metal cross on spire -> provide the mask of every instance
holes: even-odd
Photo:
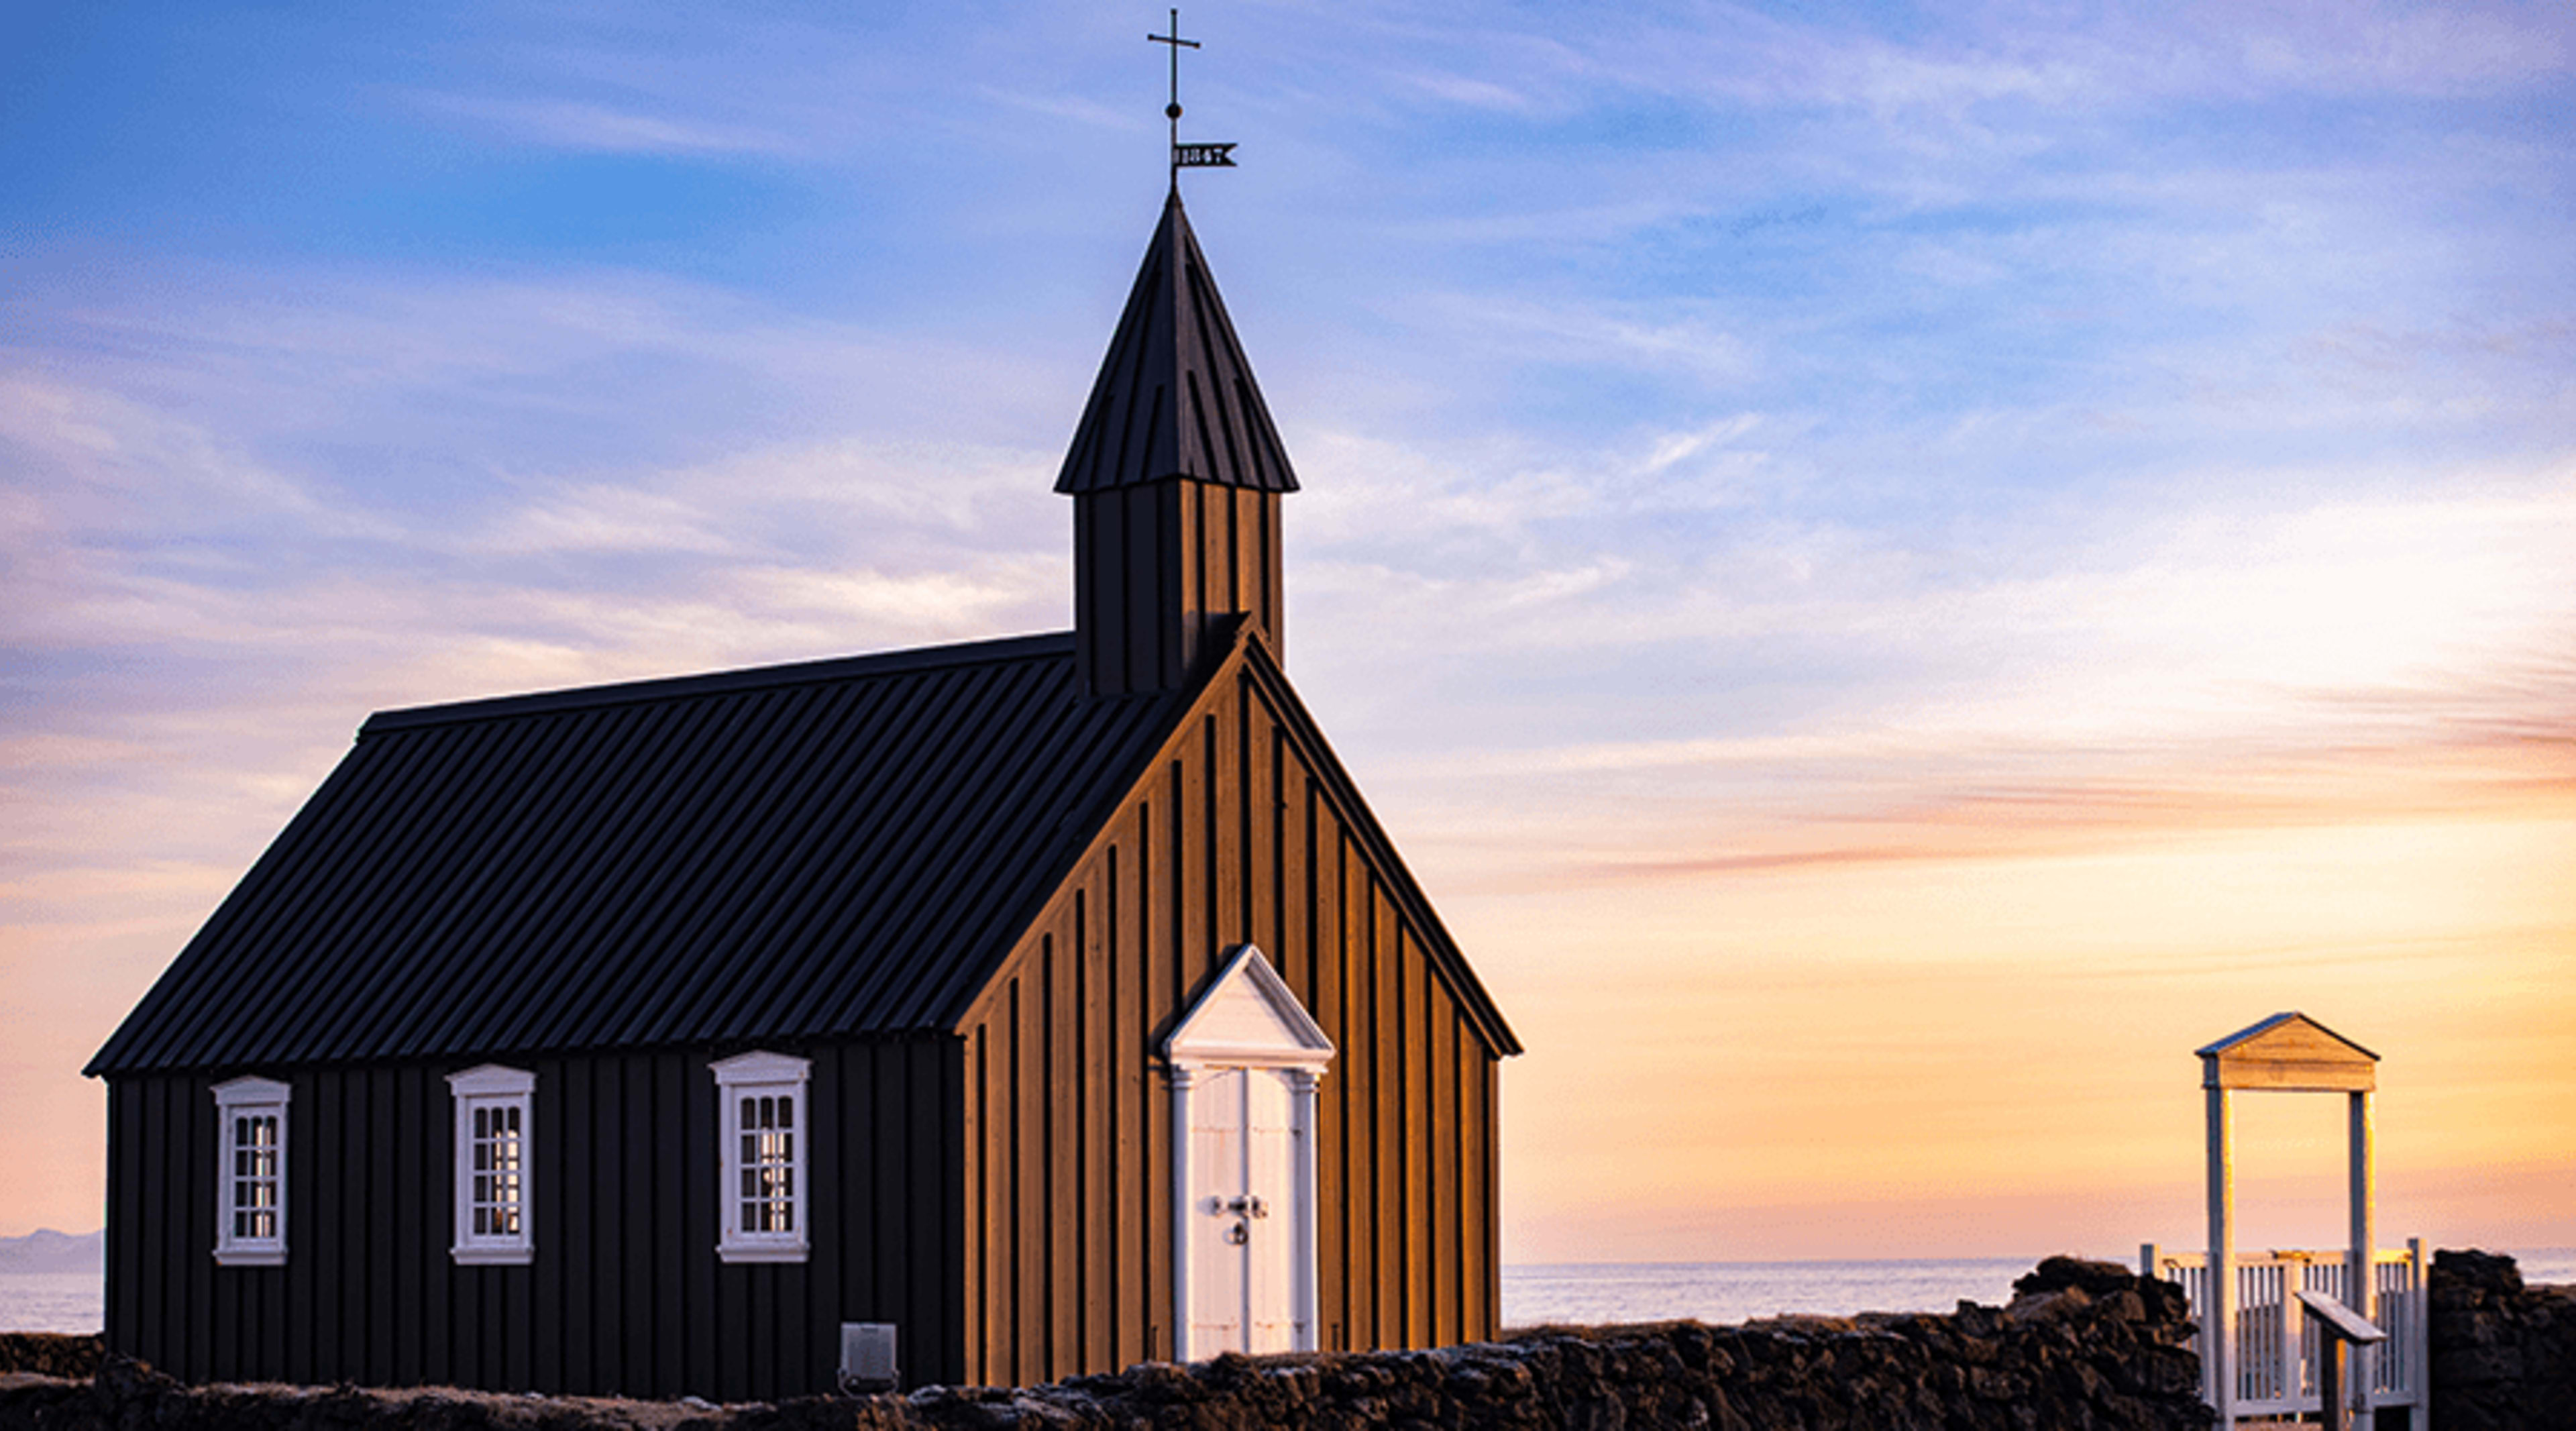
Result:
[[[1170,46],[1170,98],[1165,111],[1170,124],[1170,179],[1172,192],[1177,194],[1178,170],[1183,167],[1236,167],[1229,153],[1236,146],[1233,142],[1183,145],[1178,138],[1178,121],[1184,112],[1178,96],[1179,52],[1181,48],[1201,49],[1200,41],[1180,38],[1176,7],[1170,10],[1170,34],[1148,34],[1149,41]]]

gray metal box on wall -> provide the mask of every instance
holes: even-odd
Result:
[[[894,1390],[899,1380],[896,1325],[891,1323],[845,1323],[841,1325],[839,1385],[846,1392],[872,1392]]]

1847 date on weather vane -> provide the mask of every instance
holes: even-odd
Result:
[[[1149,41],[1164,44],[1170,48],[1170,96],[1165,112],[1170,124],[1170,170],[1172,187],[1177,192],[1178,170],[1185,167],[1237,167],[1230,153],[1237,145],[1232,142],[1183,144],[1178,137],[1178,122],[1184,111],[1178,99],[1179,52],[1182,48],[1199,49],[1200,41],[1180,38],[1177,7],[1170,11],[1170,34],[1148,34]]]

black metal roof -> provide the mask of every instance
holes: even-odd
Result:
[[[1124,309],[1054,488],[1060,493],[1082,493],[1180,478],[1275,492],[1296,491],[1297,480],[1176,192],[1170,198]]]
[[[1110,700],[1084,696],[1069,633],[379,713],[365,724],[350,752],[92,1061],[90,1073],[880,1033],[935,1028],[975,992],[1200,689]]]

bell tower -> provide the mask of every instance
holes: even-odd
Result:
[[[1090,694],[1110,695],[1171,689],[1189,679],[1211,630],[1238,613],[1259,628],[1273,656],[1284,662],[1284,595],[1281,556],[1281,497],[1299,485],[1175,190],[1167,202],[1054,487],[1074,499],[1077,655]]]

